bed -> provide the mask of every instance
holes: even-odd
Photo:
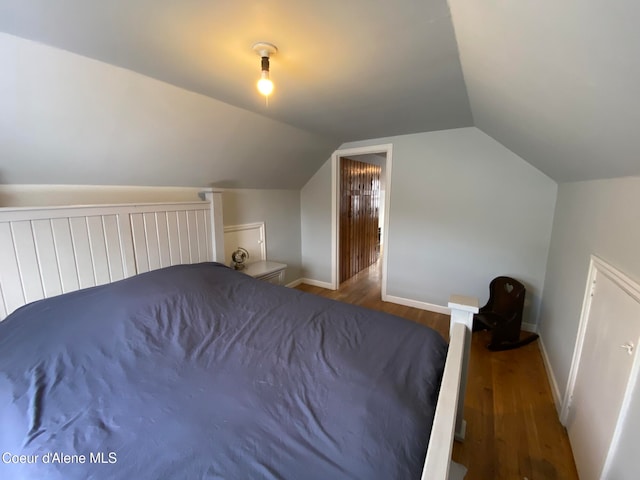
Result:
[[[155,478],[375,479],[447,479],[454,432],[461,438],[465,429],[459,409],[463,399],[471,322],[477,300],[453,295],[450,345],[435,331],[403,319],[256,280],[222,265],[221,192],[209,191],[202,202],[33,209],[0,209],[0,317],[7,317],[0,326],[0,475],[4,478]]]

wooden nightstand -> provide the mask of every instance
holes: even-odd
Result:
[[[273,284],[282,285],[284,284],[285,271],[287,267],[286,264],[269,261],[258,261],[256,262],[248,263],[241,272],[251,276],[257,279],[263,280]]]

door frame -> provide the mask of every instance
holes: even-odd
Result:
[[[363,147],[358,147],[339,150],[334,151],[332,155],[331,174],[332,201],[331,206],[331,285],[334,290],[339,288],[339,213],[340,189],[339,185],[340,171],[340,157],[368,154],[386,154],[385,169],[385,189],[383,209],[384,213],[384,219],[381,242],[383,247],[381,252],[382,262],[381,288],[382,300],[386,300],[388,246],[389,212],[391,193],[392,151],[392,144],[383,144]]]
[[[561,410],[560,421],[566,427],[569,418],[569,414],[581,359],[591,306],[594,289],[598,275],[604,275],[633,298],[640,304],[640,285],[622,272],[595,255],[591,255],[589,269],[576,341],[567,385]],[[630,374],[612,438],[604,463],[601,478],[606,478],[612,463],[614,454],[617,448],[629,408],[631,400],[631,395],[637,382],[640,371],[640,354],[635,353]],[[639,350],[638,339],[635,339],[636,343],[635,348]]]

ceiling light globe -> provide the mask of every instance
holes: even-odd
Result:
[[[272,81],[268,78],[261,78],[257,83],[257,87],[260,93],[266,96],[270,95],[273,91],[274,86]]]

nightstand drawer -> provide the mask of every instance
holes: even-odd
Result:
[[[282,285],[284,282],[284,275],[285,271],[281,269],[281,271],[265,275],[260,277],[255,277],[273,284]]]

